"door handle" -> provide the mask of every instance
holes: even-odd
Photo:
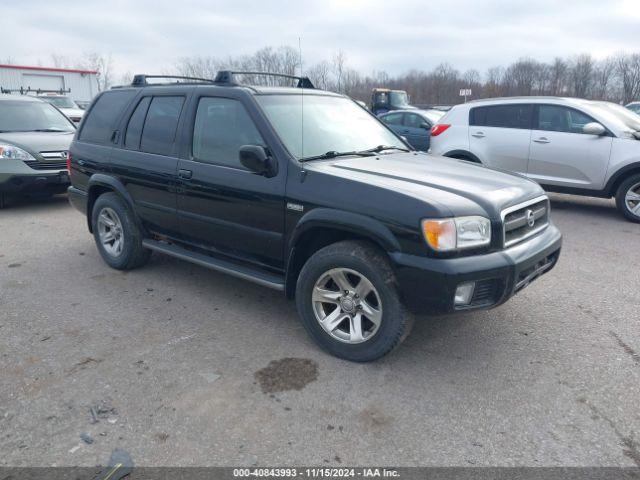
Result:
[[[484,138],[485,136],[485,134],[483,132],[479,131],[471,135],[476,138]]]
[[[192,177],[193,172],[190,170],[183,169],[179,169],[178,174],[179,178],[186,179],[191,179]]]
[[[534,141],[534,142],[543,144],[550,143],[550,141],[545,137],[541,137],[537,139],[532,140]]]

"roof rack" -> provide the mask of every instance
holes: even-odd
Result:
[[[134,76],[131,85],[137,87],[159,85],[163,84],[149,83],[148,84],[147,79],[154,79],[159,78],[174,79],[178,81],[170,83],[214,83],[214,80],[202,78],[185,76],[165,75],[154,75],[138,74]]]
[[[240,85],[235,79],[235,75],[253,75],[268,76],[293,79],[298,81],[296,87],[301,88],[314,89],[315,87],[308,77],[304,76],[298,76],[285,74],[253,71],[236,71],[222,70],[217,73],[214,81],[216,84],[233,85]]]
[[[25,95],[30,93],[34,93],[37,95],[44,93],[54,93],[62,95],[66,93],[70,93],[72,89],[59,89],[55,90],[41,89],[33,89],[30,87],[25,88],[21,87],[18,89],[7,89],[0,87],[0,93],[7,94],[18,92],[22,95]]]

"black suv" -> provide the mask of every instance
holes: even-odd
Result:
[[[548,199],[537,184],[522,177],[490,169],[462,160],[434,157],[413,150],[367,110],[345,96],[313,89],[307,78],[299,78],[297,88],[247,86],[236,83],[236,72],[220,72],[215,81],[181,78],[175,83],[150,85],[150,76],[137,76],[132,86],[105,91],[93,101],[70,149],[70,201],[84,214],[102,257],[113,269],[131,269],[145,264],[154,250],[255,282],[295,297],[301,320],[313,339],[332,354],[354,361],[371,361],[388,353],[409,334],[414,313],[437,314],[496,307],[555,265],[561,248],[561,234],[551,222]]]

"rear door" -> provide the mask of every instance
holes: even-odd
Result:
[[[380,118],[389,128],[399,135],[404,136],[406,128],[404,125],[404,112],[394,112],[382,115]]]
[[[536,105],[534,130],[532,131],[528,172],[528,176],[542,184],[599,190],[603,188],[610,155],[613,137],[609,134],[600,136],[582,133],[582,128],[588,123],[596,121],[588,115],[578,110],[560,105],[542,105]]]
[[[177,156],[175,142],[176,134],[186,99],[186,94],[164,93],[153,91],[140,97],[123,126],[121,137],[120,148],[114,150],[111,163],[113,171],[125,185],[134,202],[138,214],[144,226],[151,231],[174,237],[179,235],[176,210]]]
[[[415,113],[406,112],[404,116],[405,133],[403,133],[407,138],[412,146],[418,150],[425,151],[429,149],[430,132],[431,124],[421,116]]]
[[[484,165],[495,167],[521,174],[526,176],[529,152],[533,106],[529,104],[503,104],[477,107],[470,109],[469,128],[469,142],[471,152],[478,157]]]
[[[268,133],[255,108],[244,103],[249,101],[231,93],[222,96],[201,92],[193,98],[188,121],[183,137],[187,145],[179,162],[180,185],[178,199],[178,214],[182,236],[188,242],[245,262],[278,269],[283,269],[284,197],[286,169],[281,161],[276,177],[267,178],[248,171],[239,161],[239,148],[244,145],[259,145],[267,148]]]

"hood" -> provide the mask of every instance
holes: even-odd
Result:
[[[366,183],[400,192],[440,206],[440,210],[451,215],[476,214],[478,205],[491,216],[497,216],[505,208],[545,194],[542,188],[536,183],[519,175],[484,167],[466,161],[413,152],[381,155],[377,157],[348,157],[315,164],[307,163],[309,169]]]
[[[42,159],[38,152],[49,151],[64,151],[68,150],[75,132],[6,132],[0,134],[0,142],[5,142],[14,145],[27,151],[37,158]]]

